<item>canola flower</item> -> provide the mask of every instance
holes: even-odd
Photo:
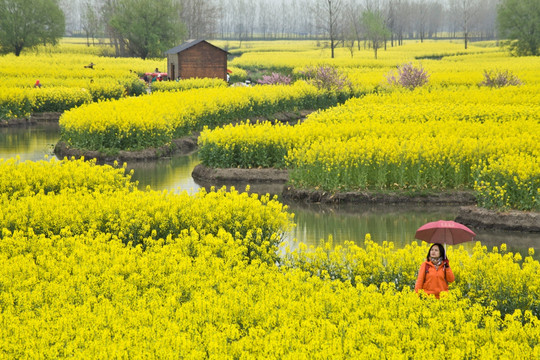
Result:
[[[292,359],[314,356],[351,359],[392,358],[424,359],[426,352],[449,359],[476,358],[537,358],[540,354],[540,323],[538,316],[540,297],[540,263],[529,256],[507,252],[504,245],[491,251],[478,243],[471,255],[461,247],[449,247],[448,252],[457,279],[440,300],[419,297],[412,289],[417,269],[429,246],[414,242],[402,249],[395,249],[392,243],[375,244],[367,234],[363,247],[350,243],[333,248],[329,242],[310,249],[303,245],[278,256],[278,231],[291,220],[281,203],[245,193],[219,191],[173,195],[166,192],[140,191],[125,185],[128,178],[117,169],[84,161],[1,163],[2,168],[13,172],[29,190],[15,197],[14,190],[2,188],[0,256],[0,355],[7,358],[98,358],[102,357],[151,358],[230,358],[253,357]],[[44,173],[60,181],[59,189],[45,193]],[[21,219],[8,230],[7,217]],[[115,184],[105,179],[110,176],[121,181]],[[93,214],[82,222],[77,218]],[[95,186],[103,177],[103,187]],[[80,183],[87,176],[89,184]]]
[[[213,88],[224,87],[227,85],[225,81],[221,79],[213,78],[196,78],[192,79],[187,79],[179,81],[158,81],[154,82],[151,86],[153,92],[160,91],[181,91],[198,88]]]
[[[27,162],[21,163],[12,159],[5,162],[0,160],[0,168],[9,176],[0,181],[1,198],[0,224],[6,232],[22,230],[50,236],[69,228],[71,233],[78,234],[95,231],[113,234],[125,243],[142,244],[144,238],[164,239],[170,236],[176,236],[189,229],[202,234],[217,233],[221,230],[250,239],[251,243],[246,245],[246,257],[270,260],[274,257],[284,232],[289,228],[292,217],[283,205],[268,195],[260,197],[232,190],[221,189],[207,192],[202,188],[195,196],[191,196],[185,191],[180,194],[164,191],[138,191],[137,184],[130,181],[131,174],[124,174],[125,167],[97,166],[94,161],[75,160]]]
[[[131,181],[131,173],[125,173],[125,166],[120,167],[116,164],[112,166],[108,165],[97,166],[95,158],[91,160],[79,159],[45,159],[37,162],[29,161],[22,162],[17,158],[0,159],[0,173],[4,176],[0,177],[0,193],[8,199],[31,196],[41,193],[46,194],[59,192],[68,189],[74,190],[81,189],[91,192],[109,192],[122,189],[132,191],[138,184]]]
[[[538,83],[540,79],[534,57],[515,58],[508,55],[507,51],[498,47],[495,42],[475,42],[465,51],[461,42],[449,41],[427,41],[420,43],[413,41],[405,41],[404,45],[391,47],[379,52],[378,59],[374,60],[372,49],[354,49],[352,56],[349,48],[335,48],[335,59],[330,58],[330,49],[322,47],[315,41],[284,41],[262,42],[247,42],[245,47],[228,49],[230,53],[240,54],[230,62],[233,66],[250,70],[269,69],[298,77],[305,68],[311,66],[335,66],[346,72],[357,93],[371,92],[385,85],[386,81],[383,75],[403,64],[409,62],[418,63],[430,73],[430,84],[438,86],[467,85],[475,85],[482,81],[482,70],[499,69],[506,69],[511,71],[521,79],[527,79],[532,83]]]
[[[199,141],[202,164],[217,167],[285,167],[291,169],[291,182],[298,187],[318,188],[331,191],[363,189],[409,189],[414,190],[460,188],[476,189],[487,207],[515,208],[527,210],[538,209],[538,159],[540,139],[538,85],[494,89],[462,86],[434,90],[430,88],[368,95],[362,98],[352,99],[342,105],[312,114],[301,124],[293,126],[272,126],[268,123],[251,125],[247,123],[202,132]],[[486,200],[502,190],[493,190],[496,181],[511,188],[504,194],[502,202]]]
[[[230,63],[241,68],[281,69],[290,71],[299,68],[316,65],[331,65],[346,68],[368,68],[379,69],[394,66],[411,60],[411,56],[417,59],[423,59],[451,57],[462,55],[488,54],[502,52],[497,48],[477,47],[473,43],[468,51],[464,50],[462,44],[449,41],[427,41],[423,43],[418,43],[413,41],[407,42],[402,46],[388,47],[386,51],[379,51],[379,59],[374,59],[373,51],[369,49],[354,50],[351,57],[350,49],[343,47],[335,48],[335,58],[330,58],[330,48],[322,46],[315,41],[284,41],[280,42],[250,42],[246,48],[236,49],[229,49],[231,53],[239,52],[242,56],[235,57]]]
[[[61,139],[71,146],[84,149],[133,150],[166,145],[174,139],[187,135],[196,130],[202,130],[204,126],[214,127],[254,116],[266,116],[283,111],[294,111],[308,108],[312,109],[334,105],[349,95],[345,90],[342,94],[318,90],[313,86],[301,81],[291,86],[283,86],[194,89],[180,93],[158,93],[147,96],[88,104],[66,112],[60,117]]]
[[[439,301],[417,296],[412,289],[418,266],[427,252],[427,245],[414,242],[400,250],[391,243],[375,244],[368,234],[362,247],[351,243],[335,247],[329,242],[310,249],[301,244],[296,251],[278,251],[282,233],[293,219],[284,206],[274,199],[230,191],[202,191],[194,195],[137,190],[123,168],[102,166],[80,160],[25,162],[0,159],[0,171],[10,176],[0,177],[0,357],[11,358],[216,358],[264,358],[423,359],[429,356],[452,359],[475,358],[540,358],[539,284],[540,266],[531,248],[528,254],[506,252],[505,244],[490,251],[478,243],[471,255],[460,247],[448,247],[456,281]],[[265,132],[269,140],[261,143],[258,150],[287,151],[337,133],[336,141],[343,142],[363,134],[355,125],[355,116],[377,136],[388,136],[385,130],[396,127],[408,134],[402,124],[431,121],[445,125],[446,107],[461,101],[464,107],[451,107],[459,114],[448,122],[473,123],[466,128],[479,137],[484,133],[474,126],[492,121],[492,127],[502,126],[516,136],[501,138],[500,132],[483,128],[495,146],[487,146],[491,155],[480,160],[476,166],[459,170],[483,177],[477,186],[500,186],[501,176],[514,176],[516,185],[533,173],[538,158],[537,123],[538,91],[532,84],[516,90],[472,91],[460,96],[449,91],[447,103],[434,94],[428,103],[402,93],[389,95],[393,102],[403,98],[406,104],[419,103],[412,109],[427,116],[421,121],[413,113],[390,107],[386,95],[372,98],[373,106],[360,100],[311,116],[300,133],[294,126],[279,126],[275,136],[267,122],[257,126],[239,125],[237,130],[252,135]],[[363,108],[382,118],[387,128],[376,126],[361,116]],[[471,111],[491,98],[496,111],[483,107],[478,111]],[[436,159],[441,149],[431,142],[428,155]],[[234,140],[236,128],[229,125],[223,133]],[[205,131],[205,141],[212,145],[213,132]],[[387,105],[394,115],[385,117],[381,108]],[[245,150],[254,145],[245,141]],[[464,150],[472,145],[463,141]],[[435,89],[426,89],[423,97]]]
[[[0,73],[2,80],[0,87],[0,120],[29,117],[32,113],[47,112],[62,112],[84,104],[111,99],[118,99],[128,96],[146,94],[146,84],[138,78],[147,72],[153,72],[155,68],[166,69],[165,59],[147,60],[131,58],[121,58],[100,56],[96,47],[88,48],[82,44],[63,44],[53,49],[49,47],[39,49],[35,52],[25,52],[21,56],[7,55],[0,58]],[[189,79],[178,82],[161,82],[152,86],[160,91],[183,90],[202,87],[224,86],[225,82],[214,79]],[[40,80],[41,88],[34,88],[35,81]],[[96,64],[91,68],[86,67],[91,63]]]
[[[88,54],[85,46],[81,44],[66,47],[60,45],[56,51],[48,52],[46,47],[35,52],[26,52],[18,57],[9,54],[0,58],[0,71],[3,81],[0,87],[0,108],[7,108],[12,109],[10,114],[0,114],[2,118],[26,117],[35,112],[44,112],[48,111],[61,112],[88,102],[100,99],[117,99],[126,95],[141,94],[145,85],[139,80],[138,75],[156,68],[165,66],[163,61],[102,57],[97,54]],[[42,86],[38,89],[34,88],[35,81],[39,79]],[[91,63],[96,64],[93,69],[84,67]]]
[[[331,238],[326,241],[322,240],[320,246],[308,246],[301,244],[294,250],[287,249],[285,258],[282,262],[287,268],[304,270],[314,276],[331,280],[339,280],[356,286],[361,285],[366,287],[387,284],[399,291],[414,289],[419,265],[425,257],[430,244],[417,245],[416,241],[397,250],[392,242],[384,242],[380,245],[374,242],[368,233],[362,247],[348,240],[342,245],[334,245]],[[512,313],[517,309],[531,312],[535,317],[540,315],[540,298],[537,291],[540,283],[535,277],[540,268],[538,261],[533,259],[534,249],[529,249],[529,255],[524,260],[521,254],[506,251],[506,244],[502,245],[500,250],[496,247],[490,252],[487,248],[477,241],[471,255],[461,246],[448,247],[448,258],[452,260],[450,264],[456,277],[456,282],[450,286],[450,291],[472,300],[476,303],[499,311],[503,316]]]

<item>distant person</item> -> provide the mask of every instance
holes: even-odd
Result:
[[[85,65],[84,68],[87,68],[94,69],[95,64],[92,62],[88,65]]]
[[[41,88],[42,84],[41,86],[40,80],[36,80],[36,83],[34,85],[35,88]]]
[[[448,291],[448,284],[455,281],[455,277],[449,265],[449,261],[446,257],[444,246],[438,243],[434,243],[429,250],[426,259],[422,264],[420,268],[415,286],[415,290],[417,293],[422,289],[427,294],[433,294],[438,300],[440,292],[444,291]]]

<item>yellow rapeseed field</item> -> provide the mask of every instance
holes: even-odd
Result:
[[[509,253],[504,245],[490,250],[478,243],[471,254],[461,247],[449,247],[448,252],[456,280],[440,300],[420,297],[412,290],[416,272],[429,247],[414,242],[398,250],[391,243],[375,244],[367,234],[363,247],[350,243],[333,247],[330,241],[309,249],[301,244],[296,251],[285,249],[278,255],[281,235],[293,220],[281,203],[267,197],[222,190],[192,194],[136,189],[122,167],[98,166],[93,162],[67,160],[59,161],[23,162],[1,159],[0,170],[13,176],[0,179],[0,223],[0,353],[2,358],[193,358],[267,358],[424,359],[426,354],[451,359],[539,358],[540,354],[540,263],[529,254]]]
[[[0,358],[251,359],[374,359],[424,359],[428,357],[451,359],[540,359],[540,266],[531,247],[527,254],[509,252],[504,245],[488,249],[478,242],[470,253],[460,246],[448,246],[448,255],[456,280],[439,300],[416,294],[413,289],[419,265],[425,258],[429,244],[412,242],[397,250],[391,242],[376,244],[367,233],[363,244],[348,242],[334,247],[331,238],[314,247],[297,244],[294,250],[283,246],[284,233],[294,226],[294,217],[278,199],[230,189],[200,190],[196,193],[140,190],[122,165],[97,165],[95,161],[67,159],[20,162],[17,158],[0,160]],[[294,185],[338,190],[367,188],[413,190],[455,188],[474,188],[482,205],[498,208],[538,209],[540,138],[538,68],[529,58],[512,59],[489,47],[472,46],[466,53],[451,44],[415,43],[380,52],[380,63],[359,52],[352,57],[342,48],[335,65],[347,73],[354,89],[342,94],[325,92],[301,80],[290,86],[224,87],[155,93],[134,98],[95,101],[89,85],[61,85],[36,89],[27,85],[0,88],[0,99],[10,99],[0,115],[20,116],[32,111],[40,100],[28,94],[43,90],[43,99],[65,99],[55,103],[75,104],[61,117],[62,137],[84,148],[134,148],[164,141],[207,126],[199,138],[201,159],[212,166],[289,167]],[[294,73],[311,64],[307,58],[328,52],[315,44],[287,45],[283,56],[257,56],[265,45],[256,43],[233,63],[240,68],[285,66]],[[385,74],[405,62],[420,63],[430,73],[430,83],[414,91],[398,89],[385,83]],[[322,108],[296,126],[243,122],[234,126],[225,123],[274,112]],[[495,89],[478,87],[484,69],[510,69],[525,84]],[[114,94],[117,80],[102,82]],[[365,94],[335,106],[351,95]],[[280,65],[287,56],[298,59]],[[57,51],[44,52],[54,59]]]
[[[127,96],[146,94],[146,85],[139,78],[147,72],[153,72],[156,68],[166,73],[167,64],[165,59],[156,59],[120,58],[102,55],[110,48],[103,46],[94,46],[88,47],[81,43],[66,38],[60,45],[53,47],[38,47],[36,51],[25,52],[18,57],[11,54],[0,57],[0,75],[2,79],[0,86],[0,120],[5,119],[28,117],[31,113],[46,112],[62,112],[84,104],[100,100],[117,99]],[[182,90],[203,87],[225,86],[225,82],[216,80],[188,79],[180,82],[164,82],[156,86],[160,90]],[[34,86],[38,80],[41,85],[38,89]]]
[[[478,47],[466,52],[448,47],[443,51],[434,44],[411,44],[390,50],[378,66],[372,66],[370,60],[340,57],[336,60],[320,60],[328,63],[347,62],[348,75],[355,87],[376,93],[349,100],[346,104],[312,114],[302,124],[294,126],[273,126],[269,124],[230,126],[203,132],[199,140],[202,163],[214,167],[286,167],[292,169],[291,180],[295,186],[322,189],[332,191],[366,189],[401,189],[414,190],[475,188],[480,205],[497,209],[512,208],[527,210],[540,208],[540,182],[538,162],[540,150],[539,127],[540,101],[539,95],[540,78],[537,63],[531,58],[512,58],[496,48]],[[387,67],[388,63],[404,60],[405,49],[410,50],[408,61],[423,68],[429,75],[428,84],[413,91],[395,88],[384,78],[392,69]],[[484,80],[484,72],[505,70],[522,80],[522,85],[493,88],[478,85]],[[309,63],[301,52],[292,51],[279,59],[289,59],[299,69]],[[270,66],[270,60],[254,51],[248,53],[246,66],[252,65],[249,59],[255,58],[268,62],[260,66]],[[244,61],[243,56],[235,59],[238,66]]]

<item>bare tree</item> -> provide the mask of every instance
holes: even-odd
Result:
[[[412,17],[411,19],[415,25],[414,28],[417,38],[420,38],[421,43],[425,38],[428,26],[429,4],[427,0],[417,0],[411,4],[411,11]]]
[[[435,2],[430,3],[428,13],[429,11],[428,18],[428,37],[431,38],[436,37],[440,29],[441,25],[441,20],[443,17],[443,10],[442,6],[439,2],[435,1]]]
[[[220,11],[220,15],[217,20],[216,29],[217,27],[218,36],[224,39],[228,33],[229,24],[232,18],[231,12],[228,7],[228,0],[215,0]]]
[[[199,0],[181,0],[181,18],[186,27],[188,38],[194,39],[205,38],[215,33],[216,29],[217,19],[221,14],[221,12],[218,4],[211,1]]]
[[[362,4],[361,6],[356,0],[351,0],[344,5],[344,30],[345,35],[344,37],[352,57],[354,53],[354,46],[356,41],[358,51],[360,50],[363,33],[362,25],[360,16],[357,15],[363,12]]]
[[[361,14],[365,11],[376,12],[382,16],[385,26],[391,31],[382,44],[401,45],[404,39],[417,37],[422,40],[439,36],[442,30],[453,32],[454,37],[463,36],[466,47],[472,36],[478,36],[489,39],[496,36],[496,22],[497,6],[502,0],[248,0],[174,0],[182,5],[181,18],[186,26],[187,37],[192,38],[212,37],[226,39],[234,38],[242,41],[259,37],[265,39],[278,38],[309,38],[328,41],[334,57],[335,48],[342,43],[349,48],[356,43],[358,50],[365,33],[360,26]],[[98,19],[106,34],[117,48],[117,54],[122,53],[123,41],[108,25],[108,16],[115,7],[119,0],[57,0],[66,14],[67,30],[82,31],[91,39],[93,35],[90,22],[94,22],[87,4],[96,9]]]
[[[411,20],[411,8],[410,3],[406,0],[389,0],[389,8],[391,12],[393,20],[388,24],[391,25],[390,29],[393,34],[391,35],[392,39],[395,37],[398,45],[403,45],[404,35],[410,26]]]
[[[268,4],[267,4],[263,1],[259,1],[258,4],[257,15],[258,13],[258,23],[260,32],[264,40],[265,39],[266,39],[270,32],[270,26],[271,18],[268,10]]]
[[[315,21],[311,13],[305,10],[310,9],[312,0],[300,0],[299,7],[298,11],[301,12],[302,16],[295,15],[299,20],[297,23],[301,33],[307,36],[313,37],[315,34]]]
[[[126,41],[118,31],[111,25],[111,21],[115,14],[117,10],[118,4],[118,0],[104,0],[100,8],[102,13],[100,15],[104,25],[104,29],[107,35],[109,36],[111,44],[115,47],[115,56],[127,56],[126,45]]]
[[[90,39],[92,39],[92,45],[95,45],[95,38],[99,35],[101,23],[99,14],[100,10],[98,6],[95,1],[91,1],[87,0],[84,5],[81,16],[81,22],[82,28],[86,36],[87,40],[87,46],[90,46]]]
[[[239,42],[239,47],[241,47],[243,41],[247,40],[248,28],[247,24],[246,19],[248,15],[247,3],[251,1],[248,0],[231,0],[230,8],[234,15],[232,19],[233,28],[232,29],[235,37]]]
[[[386,9],[386,24],[391,33],[390,36],[390,41],[392,48],[394,45],[394,37],[396,33],[395,30],[398,16],[399,16],[396,10],[396,4],[399,0],[388,0],[385,7]]]
[[[450,0],[450,11],[453,15],[455,19],[457,24],[463,35],[464,41],[464,46],[466,50],[468,47],[469,37],[472,30],[477,21],[477,16],[479,12],[480,8],[480,4],[479,0]]]
[[[480,0],[480,8],[481,10],[478,15],[478,29],[482,38],[487,39],[494,39],[497,33],[496,29],[497,19],[497,7],[500,1],[498,0]]]
[[[65,29],[67,33],[76,33],[80,32],[81,28],[81,21],[79,20],[79,16],[82,12],[82,4],[77,0],[61,0],[57,3],[64,12],[65,20]]]
[[[340,23],[342,7],[342,0],[318,0],[315,15],[320,20],[319,22],[321,29],[328,37],[330,41],[331,54],[331,58],[335,58],[335,48],[338,43],[338,37],[341,32],[342,34]]]

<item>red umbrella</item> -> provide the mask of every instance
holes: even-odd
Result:
[[[231,71],[233,70],[227,69],[227,73],[229,73],[229,74],[233,72]]]
[[[465,242],[472,241],[476,235],[474,232],[467,227],[459,223],[451,221],[438,220],[440,221],[430,222],[422,226],[416,231],[415,238],[431,243],[442,243],[450,245],[453,245]]]

